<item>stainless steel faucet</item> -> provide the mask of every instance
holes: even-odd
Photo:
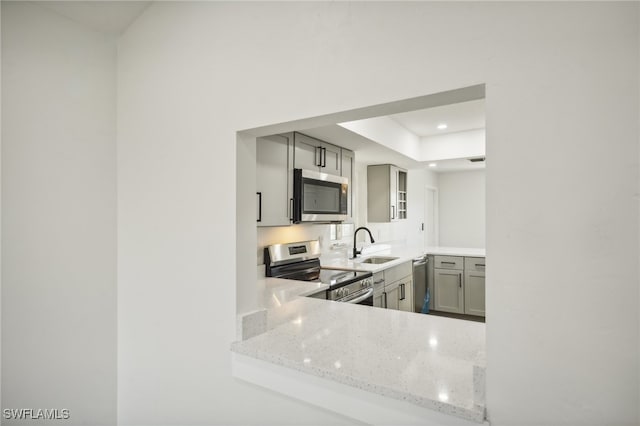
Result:
[[[361,254],[361,251],[357,250],[356,245],[356,238],[358,231],[363,230],[367,231],[369,235],[371,242],[371,243],[375,243],[375,241],[370,230],[368,228],[364,227],[360,227],[355,230],[354,235],[354,237],[353,258],[356,258],[358,254]]]

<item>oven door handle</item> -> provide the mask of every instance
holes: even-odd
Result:
[[[342,302],[355,304],[360,302],[368,298],[373,295],[373,293],[374,291],[372,287],[371,289],[367,291],[364,295],[357,297],[353,299],[347,300],[343,300]]]

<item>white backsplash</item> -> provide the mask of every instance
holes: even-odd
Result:
[[[352,244],[352,240],[354,224],[337,225],[343,227],[343,235],[338,235],[339,239],[332,239],[333,236],[330,224],[299,224],[297,225],[278,227],[259,227],[257,230],[257,265],[264,265],[264,248],[269,245],[294,242],[298,241],[319,240],[322,254],[327,256],[340,255],[345,256]]]

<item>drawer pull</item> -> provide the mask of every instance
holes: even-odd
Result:
[[[485,264],[477,264],[476,262],[475,266],[478,267],[485,267]]]
[[[457,262],[442,261],[439,263],[444,264],[448,264],[455,265],[456,263]]]

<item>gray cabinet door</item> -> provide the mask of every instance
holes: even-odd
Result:
[[[320,167],[322,158],[320,146],[321,142],[315,139],[299,133],[295,133],[294,168],[315,171],[320,171]]]
[[[348,218],[345,222],[348,223],[352,223],[354,218],[353,206],[354,194],[355,187],[354,180],[354,159],[354,152],[342,148],[341,153],[341,176],[349,178],[348,189],[348,200],[347,204]]]
[[[435,264],[433,255],[428,255],[427,272],[427,287],[430,295],[429,304],[429,310],[435,310],[435,294],[434,273],[434,269],[435,271],[434,264]],[[420,301],[421,306],[424,301]]]
[[[399,288],[399,310],[410,312],[414,312],[413,293],[413,280],[411,276],[410,276],[400,281]]]
[[[340,147],[324,142],[320,145],[323,151],[322,156],[322,165],[320,169],[321,173],[326,173],[338,176],[341,176],[342,153]]]
[[[291,224],[290,217],[290,208],[293,190],[293,183],[292,160],[293,146],[292,135],[275,135],[256,139],[256,175],[257,179],[256,186],[257,209],[256,216],[257,226],[287,226]]]
[[[435,269],[434,273],[435,295],[435,305],[434,310],[455,313],[464,313],[464,296],[463,271],[451,270]]]
[[[392,222],[401,219],[406,219],[407,196],[406,189],[406,170],[401,169],[396,166],[388,164],[370,165],[367,168],[367,213],[369,222]],[[402,194],[400,196],[403,199],[399,201],[399,190]],[[400,190],[401,180],[405,182]],[[402,173],[403,179],[399,178]]]
[[[386,309],[390,309],[399,310],[400,287],[398,281],[389,285],[385,285],[385,296],[384,300]]]
[[[340,147],[328,143],[300,133],[294,133],[295,140],[294,167],[300,169],[316,171],[333,175],[341,176],[342,155]]]
[[[465,314],[481,316],[485,316],[485,272],[475,271],[465,271],[464,290],[464,295],[465,301],[464,305],[465,309]]]
[[[384,292],[382,292],[378,294],[374,294],[373,306],[375,307],[384,308]]]
[[[391,209],[390,214],[390,221],[398,221],[398,188],[399,172],[399,168],[395,166],[390,166],[390,183],[389,187],[390,195],[390,205]]]

